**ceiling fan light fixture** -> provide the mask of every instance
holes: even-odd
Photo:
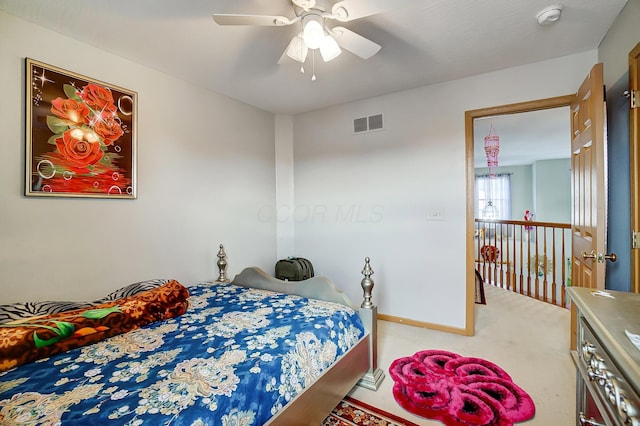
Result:
[[[349,16],[349,14],[347,10],[342,6],[338,4],[334,5],[334,10],[332,10],[332,17],[342,22],[344,22],[348,20]]]
[[[318,49],[322,43],[325,37],[325,34],[323,26],[323,21],[321,16],[314,14],[310,14],[303,17],[303,38],[305,43],[308,48],[313,49]]]
[[[286,54],[292,59],[298,62],[305,63],[308,52],[308,48],[303,39],[302,32],[293,38],[288,47]]]
[[[341,49],[335,39],[329,35],[326,35],[323,39],[319,49],[324,62],[328,62],[338,57],[341,53]]]
[[[304,9],[304,10],[308,10],[316,6],[316,0],[293,0],[293,3],[298,6]]]

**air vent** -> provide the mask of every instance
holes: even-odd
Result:
[[[372,131],[379,130],[383,129],[383,114],[377,114],[366,117],[356,118],[353,123],[354,133],[360,133]]]
[[[363,117],[365,118],[360,118],[354,119],[354,133],[359,133],[368,131],[368,122],[367,117]]]
[[[378,115],[369,116],[368,119],[369,131],[375,130],[379,130],[383,128],[383,118],[382,114],[376,114]]]

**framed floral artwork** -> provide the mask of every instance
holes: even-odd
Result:
[[[137,93],[27,58],[26,63],[26,184],[25,195],[32,196],[123,198],[136,198],[136,143],[137,121]]]

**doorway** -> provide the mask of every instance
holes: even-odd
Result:
[[[550,109],[570,106],[575,95],[571,94],[557,97],[473,110],[465,112],[465,129],[466,183],[467,190],[466,207],[467,228],[466,255],[467,274],[466,303],[466,332],[470,335],[474,335],[475,319],[475,256],[474,233],[470,231],[475,228],[475,198],[473,189],[475,185],[475,165],[474,160],[475,136],[474,123],[476,119]]]

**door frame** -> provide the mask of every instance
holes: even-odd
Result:
[[[479,109],[465,111],[465,147],[466,169],[466,280],[466,313],[465,334],[471,336],[475,334],[475,246],[473,237],[475,226],[474,219],[475,189],[474,142],[474,119],[480,118],[512,114],[570,106],[575,97],[575,93],[561,96]],[[570,121],[570,114],[567,114],[567,121]]]
[[[640,107],[630,108],[630,173],[631,181],[630,185],[631,229],[633,231],[640,232],[640,185],[637,180],[640,179]],[[629,90],[640,92],[640,42],[635,47],[629,54]],[[630,251],[631,268],[631,286],[630,291],[636,293],[640,293],[640,249],[632,247]]]

